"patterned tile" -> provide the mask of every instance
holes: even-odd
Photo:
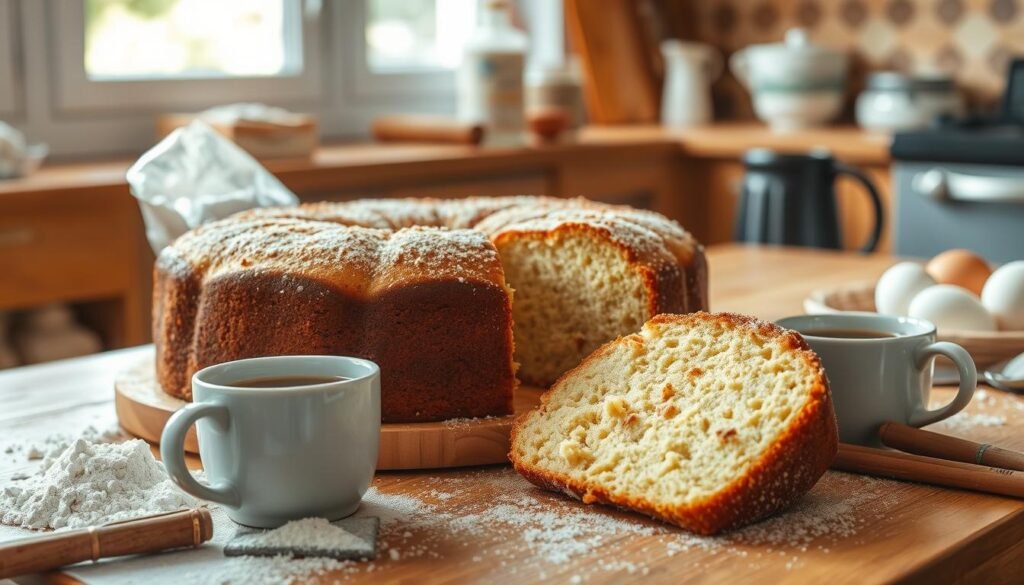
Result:
[[[894,24],[899,27],[903,27],[911,22],[915,15],[915,4],[910,0],[890,0],[887,7],[886,12],[888,19]]]
[[[937,17],[944,25],[949,26],[953,25],[960,19],[964,12],[964,9],[962,0],[939,0],[935,6],[935,12]]]
[[[1017,0],[992,0],[990,11],[992,19],[998,22],[1006,22],[1012,20],[1016,15],[1018,11]]]
[[[917,74],[945,72],[954,74],[959,84],[976,104],[992,104],[998,101],[1002,93],[1007,62],[1014,55],[1024,55],[1024,0],[681,0],[689,3],[698,22],[696,36],[699,40],[713,44],[728,53],[756,43],[779,42],[788,28],[799,26],[807,28],[813,42],[848,50],[852,58],[852,88],[862,87],[864,75],[874,70],[895,69]],[[727,75],[715,88],[716,104],[738,116],[750,116],[749,96],[736,80]]]

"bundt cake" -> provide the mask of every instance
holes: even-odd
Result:
[[[200,367],[229,360],[271,354],[326,353],[357,355],[376,361],[382,368],[382,413],[386,423],[509,414],[516,375],[526,382],[546,386],[604,342],[637,329],[648,318],[662,312],[688,312],[707,308],[707,273],[702,247],[676,223],[652,212],[590,202],[539,197],[504,197],[457,200],[366,200],[253,210],[190,231],[161,253],[155,268],[154,332],[158,381],[169,394],[189,398],[189,377]]]
[[[607,503],[647,514],[702,534],[711,534],[750,523],[782,509],[811,488],[828,467],[838,448],[837,428],[826,377],[819,360],[799,334],[741,315],[698,313],[687,315],[657,315],[638,332],[605,344],[564,376],[543,396],[539,408],[519,417],[513,427],[510,457],[517,471],[539,486],[575,495],[587,503]]]

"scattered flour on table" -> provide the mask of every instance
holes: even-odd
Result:
[[[193,584],[225,585],[232,584],[261,585],[284,585],[316,582],[318,577],[330,572],[342,572],[351,573],[362,569],[353,561],[340,561],[324,558],[295,559],[287,556],[269,557],[246,557],[227,557],[214,570],[192,571],[185,570],[181,582]]]
[[[40,469],[33,475],[15,485],[5,486],[0,493],[0,523],[34,529],[70,529],[97,525],[198,506],[199,501],[185,493],[172,483],[161,464],[155,460],[147,443],[137,439],[119,443],[107,443],[100,434],[76,439],[59,452],[55,449],[45,457]]]
[[[938,423],[948,429],[955,432],[964,432],[979,427],[994,427],[1003,426],[1007,423],[1005,416],[988,414],[974,414],[962,411],[955,415]]]

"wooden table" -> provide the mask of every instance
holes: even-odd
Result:
[[[636,581],[726,583],[753,581],[815,583],[947,582],[1020,583],[1024,560],[1024,502],[1006,498],[829,472],[795,510],[741,532],[714,539],[699,538],[628,513],[586,506],[564,497],[534,489],[504,466],[468,470],[378,474],[373,497],[413,516],[383,531],[388,548],[375,563],[357,565],[332,576],[348,582],[384,582],[411,581],[514,583],[520,582],[619,583]],[[6,485],[16,471],[31,469],[20,450],[4,455],[5,446],[37,441],[54,432],[75,433],[90,424],[102,427],[113,421],[112,380],[115,373],[138,356],[143,347],[0,373],[0,486]],[[811,288],[877,277],[893,260],[822,252],[725,246],[710,250],[712,309],[751,313],[770,320],[801,312],[801,301]],[[963,415],[934,428],[1024,451],[1024,399],[986,388]],[[939,388],[937,399],[946,400],[951,392]]]

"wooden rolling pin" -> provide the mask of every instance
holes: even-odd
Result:
[[[483,138],[484,130],[483,125],[466,122],[444,117],[417,115],[392,115],[375,118],[372,129],[375,139],[382,142],[423,142],[474,145],[480,144]]]
[[[101,558],[153,552],[174,548],[198,546],[213,536],[213,522],[209,511],[203,507],[79,530],[56,532],[0,544],[0,579],[42,572],[87,560],[97,560]]]
[[[1020,471],[1024,471],[1024,454],[993,446],[987,443],[978,443],[893,422],[887,422],[880,427],[880,438],[885,445],[905,452],[943,459]]]
[[[971,464],[849,444],[840,444],[838,453],[832,464],[833,469],[916,482],[1008,496],[1024,499],[1024,473],[1010,470]]]

